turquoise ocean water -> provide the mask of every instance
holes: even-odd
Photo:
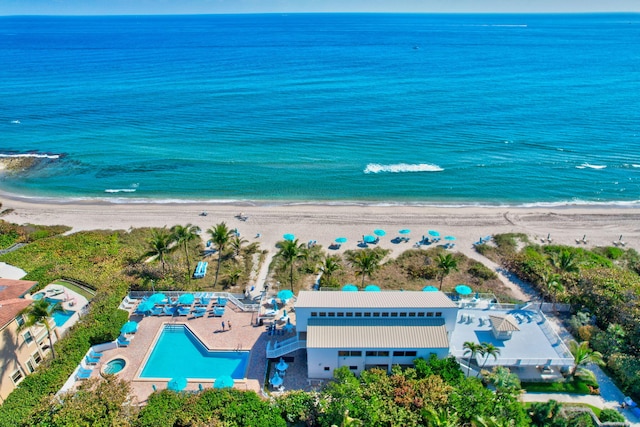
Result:
[[[294,14],[264,15],[84,17],[0,17],[0,154],[13,156],[37,153],[48,157],[27,174],[0,177],[1,189],[29,196],[161,201],[174,200],[245,200],[270,203],[313,201],[329,202],[511,205],[581,203],[635,204],[640,201],[640,14],[524,15]]]

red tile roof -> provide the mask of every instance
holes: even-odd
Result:
[[[23,297],[29,290],[38,283],[34,281],[16,280],[12,279],[0,278],[0,301]]]
[[[30,305],[33,301],[28,299],[20,298],[15,298],[13,299],[0,301],[0,330],[5,328],[9,323],[15,319],[22,310]]]
[[[34,281],[28,281],[0,278],[0,329],[4,329],[21,311],[33,302],[31,299],[24,299],[23,296],[38,283]]]

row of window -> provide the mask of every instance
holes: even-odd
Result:
[[[417,357],[417,351],[392,351],[394,357]],[[339,351],[338,353],[339,357],[362,357],[362,351]],[[366,357],[388,357],[390,353],[389,351],[366,351]]]
[[[311,317],[386,317],[442,317],[442,312],[311,312]]]
[[[35,371],[35,367],[39,365],[42,361],[42,355],[37,351],[32,354],[30,359],[26,363],[27,368],[30,374]],[[15,385],[19,384],[25,376],[21,366],[19,369],[15,371],[11,374],[11,378]]]

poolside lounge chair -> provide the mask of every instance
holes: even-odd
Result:
[[[85,355],[85,363],[89,365],[93,365],[97,364],[100,360],[99,358],[93,358],[87,355],[86,357]]]
[[[218,297],[217,304],[217,305],[221,307],[225,307],[228,301],[226,298],[222,297]]]
[[[150,312],[152,316],[160,316],[164,314],[163,308],[158,306],[156,306]]]
[[[203,296],[200,300],[200,304],[204,306],[208,306],[209,305],[211,301],[211,297]]]
[[[164,315],[169,316],[173,316],[175,313],[175,308],[170,306],[166,306],[162,308],[163,312]]]
[[[189,315],[191,311],[190,308],[191,307],[187,307],[181,306],[182,307],[178,307],[177,312],[178,315],[181,316],[185,316]]]
[[[76,374],[76,380],[83,380],[87,379],[91,376],[92,370],[88,369],[85,369],[83,368],[81,366]]]
[[[117,345],[120,347],[127,347],[130,343],[130,341],[125,338],[121,336],[120,335],[117,339]]]
[[[192,312],[192,318],[197,318],[204,317],[206,310],[204,311],[196,311]]]
[[[103,356],[103,353],[96,352],[92,349],[90,349],[89,355],[90,357],[99,359],[100,358]]]
[[[225,311],[225,307],[214,307],[212,314],[215,317],[219,317],[223,316]]]

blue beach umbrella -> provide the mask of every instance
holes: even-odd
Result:
[[[273,386],[277,387],[283,384],[283,380],[282,377],[279,376],[277,372],[276,372],[272,378],[271,377],[270,382]]]
[[[366,286],[364,290],[366,292],[380,292],[381,290],[379,286],[372,284],[370,284]]]
[[[295,239],[295,235],[293,234],[288,233],[283,235],[284,240],[290,241],[294,241]]]
[[[431,286],[425,286],[422,290],[422,291],[427,292],[437,292],[438,290],[438,288],[430,285]]]
[[[166,299],[166,297],[164,293],[155,293],[148,298],[148,301],[152,301],[154,303],[160,303]]]
[[[469,295],[473,292],[471,288],[469,286],[462,284],[460,284],[455,287],[455,290],[458,294],[463,295]]]
[[[231,376],[225,375],[224,375],[217,378],[216,379],[213,385],[213,388],[218,389],[228,388],[232,388],[234,385],[234,380]]]
[[[187,387],[187,379],[184,377],[177,377],[172,379],[167,383],[167,388],[170,390],[176,391],[180,391]]]
[[[283,327],[283,329],[288,332],[294,331],[293,330],[295,326],[291,323],[290,324],[290,319],[289,317],[287,322]]]
[[[366,235],[364,236],[363,237],[363,241],[366,243],[371,243],[375,242],[376,238],[374,236],[370,235]]]
[[[274,310],[278,310],[278,306],[277,301],[274,297],[271,302],[273,306],[273,308]]]
[[[443,238],[446,240],[451,241],[455,241],[457,237],[448,235]]]
[[[285,289],[278,291],[277,297],[284,303],[282,304],[286,303],[287,300],[291,299],[294,295],[294,294],[291,290]]]
[[[193,304],[195,298],[193,294],[189,293],[185,293],[187,294],[183,294],[178,298],[178,302],[179,304],[188,305]]]
[[[440,235],[440,233],[434,230],[429,230],[428,233],[430,236],[435,237],[439,237]]]
[[[341,243],[339,244],[345,243],[347,242],[347,238],[343,237],[339,237],[335,239],[336,244],[337,243]]]
[[[153,301],[147,300],[140,303],[137,308],[137,311],[142,312],[146,312],[151,310],[154,308],[155,304]]]
[[[374,232],[375,235],[381,237],[386,235],[386,234],[385,230],[381,229],[375,229]]]
[[[412,231],[409,229],[401,229],[400,231],[399,229],[399,234],[406,235],[404,234],[408,234]]]
[[[358,287],[352,284],[346,284],[346,285],[342,287],[342,291],[347,292],[356,292],[358,291]]]
[[[134,321],[127,321],[122,327],[120,332],[123,334],[127,334],[134,333],[137,331],[138,327],[138,323]]]
[[[278,364],[276,365],[276,369],[279,371],[285,371],[288,367],[289,365],[285,362],[283,358],[281,357]]]

